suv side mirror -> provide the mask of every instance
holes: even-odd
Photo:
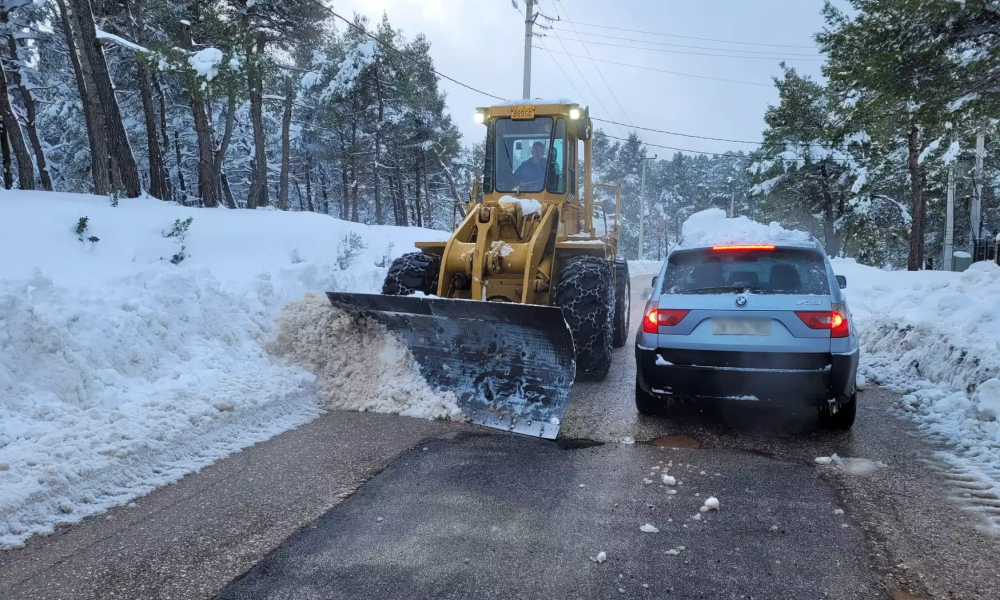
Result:
[[[651,285],[654,289],[657,285],[658,276],[653,276]]]
[[[840,275],[836,275],[836,279],[838,283],[840,289],[845,289],[847,286],[847,280],[845,276]]]

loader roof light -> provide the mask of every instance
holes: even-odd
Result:
[[[476,123],[480,124],[484,123],[485,119],[485,117],[484,113],[480,112],[477,111],[474,118]]]
[[[712,251],[772,251],[776,249],[776,246],[764,244],[743,244],[741,245],[729,245],[713,246]]]
[[[575,120],[580,118],[580,110],[577,108],[572,108],[569,113],[570,119]]]

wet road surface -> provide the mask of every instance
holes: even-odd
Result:
[[[934,457],[938,450],[890,412],[897,396],[881,389],[861,392],[857,427],[847,435],[820,431],[812,411],[794,412],[753,404],[681,404],[659,417],[641,417],[634,409],[634,362],[631,343],[617,352],[612,373],[604,383],[576,385],[558,442],[547,442],[450,423],[433,423],[383,415],[335,413],[239,453],[137,501],[135,509],[122,508],[29,543],[25,549],[0,554],[0,598],[387,598],[859,598],[1000,600],[1000,541],[983,516],[991,500],[974,497],[962,482],[965,477]],[[645,278],[633,280],[633,327],[638,323],[644,302]],[[834,454],[854,460],[849,468],[817,465],[814,458]],[[720,499],[720,511],[698,512],[709,493]],[[661,485],[664,468],[683,485]],[[660,530],[654,534],[639,531],[647,522]],[[605,563],[589,560],[606,551]]]

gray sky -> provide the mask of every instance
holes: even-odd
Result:
[[[532,98],[578,98],[591,107],[591,115],[635,125],[697,135],[755,141],[760,139],[765,108],[778,99],[771,78],[779,74],[782,58],[803,73],[819,77],[821,63],[811,36],[822,28],[821,0],[537,0],[542,11],[564,20],[538,42],[553,51],[567,52],[584,58],[533,49]],[[482,90],[510,99],[521,97],[524,35],[524,4],[516,12],[510,0],[339,0],[333,8],[348,18],[356,11],[377,23],[384,11],[392,24],[409,38],[421,32],[427,36],[437,71]],[[442,79],[449,109],[468,142],[479,141],[486,131],[473,121],[474,108],[491,104],[493,100]],[[645,142],[709,152],[754,148],[750,145],[694,139],[639,131]],[[718,40],[803,47],[773,47],[661,36],[586,26],[581,23]],[[765,87],[687,77],[606,63],[601,60],[702,76],[761,83]],[[613,136],[629,129],[597,123]],[[657,48],[671,52],[649,51],[600,44]],[[587,47],[582,46],[567,19],[574,21]],[[675,46],[637,43],[615,38],[646,40]],[[723,54],[728,57],[706,56],[690,53]],[[651,149],[663,156],[671,151]]]

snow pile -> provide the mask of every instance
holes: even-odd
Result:
[[[218,68],[223,59],[223,54],[220,50],[210,47],[201,50],[190,56],[188,60],[191,67],[197,74],[197,76],[202,77],[209,81],[215,78],[218,74]]]
[[[696,213],[686,220],[682,227],[682,238],[679,248],[692,248],[735,243],[808,243],[813,239],[807,232],[785,229],[776,222],[766,225],[753,221],[745,216],[729,219],[723,209],[713,208]]]
[[[341,290],[376,292],[384,276],[386,260],[410,250],[416,239],[443,239],[443,232],[350,224],[317,214],[187,208],[150,199],[122,199],[114,208],[107,197],[37,192],[7,192],[0,196],[0,253],[7,258],[0,267],[0,548],[15,545],[59,522],[73,522],[128,501],[229,454],[313,419],[323,407],[316,399],[314,375],[271,356],[263,346],[276,337],[275,322],[284,303],[302,299],[305,293]],[[189,217],[194,217],[185,235],[164,237]],[[182,245],[186,257],[174,265]]]
[[[331,407],[337,409],[399,414],[419,418],[464,420],[453,392],[435,392],[420,375],[418,365],[404,343],[372,323],[359,320],[341,311],[332,310],[326,297],[308,295],[305,300],[291,303],[285,307],[279,321],[279,332],[276,341],[267,347],[273,353],[284,356],[318,375],[322,400]]]

